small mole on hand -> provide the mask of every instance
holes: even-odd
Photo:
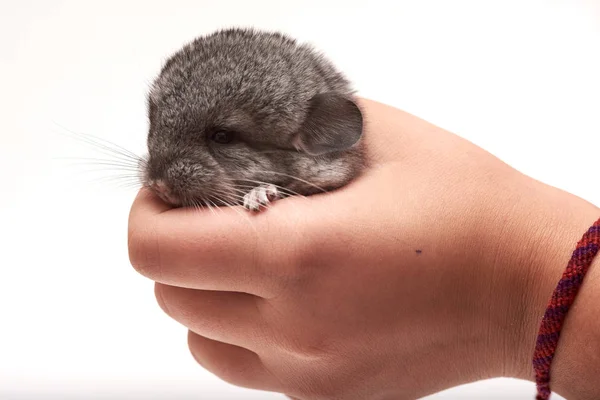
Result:
[[[415,254],[421,254],[422,252],[422,250],[418,249],[414,251],[417,253]]]

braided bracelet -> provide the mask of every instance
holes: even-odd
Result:
[[[582,284],[584,277],[600,247],[600,218],[589,229],[578,243],[564,272],[561,279],[556,287],[546,310],[540,326],[533,358],[533,366],[535,373],[537,392],[536,400],[548,400],[551,394],[550,383],[550,368],[558,342],[561,330],[566,316]]]

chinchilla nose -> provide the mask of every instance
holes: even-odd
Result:
[[[164,201],[174,206],[179,206],[181,202],[179,197],[178,197],[164,180],[160,179],[155,179],[148,182],[149,187]]]

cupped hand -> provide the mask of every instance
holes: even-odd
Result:
[[[129,247],[132,265],[142,274],[156,282],[156,296],[163,311],[189,329],[189,346],[198,363],[224,380],[239,386],[283,393],[295,399],[314,400],[413,399],[463,383],[496,376],[532,377],[528,362],[533,348],[536,324],[562,264],[549,277],[536,277],[536,260],[568,259],[568,248],[546,228],[569,218],[574,237],[585,230],[590,217],[556,215],[556,206],[580,201],[523,175],[472,143],[400,110],[368,100],[360,100],[366,122],[364,138],[371,163],[362,176],[344,188],[326,194],[280,200],[256,215],[237,207],[214,210],[170,209],[145,189],[136,199],[130,215]],[[542,250],[538,242],[542,236],[556,245]],[[546,230],[537,228],[534,219],[544,217]]]

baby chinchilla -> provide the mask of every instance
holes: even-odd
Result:
[[[309,195],[338,188],[346,184],[359,174],[365,163],[362,141],[363,119],[348,80],[323,56],[311,47],[280,33],[237,28],[223,30],[198,38],[183,47],[168,59],[152,85],[148,98],[149,131],[147,139],[148,154],[143,163],[143,184],[150,188],[164,201],[173,206],[243,205],[248,209],[256,211],[275,199],[290,195]]]

